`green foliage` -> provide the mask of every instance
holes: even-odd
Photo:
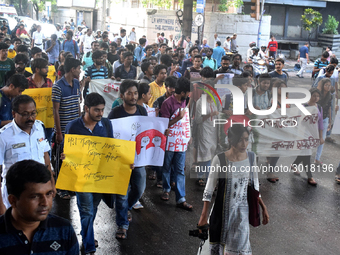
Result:
[[[323,21],[321,13],[310,8],[304,10],[304,13],[301,17],[303,29],[305,30],[310,34],[314,32],[312,31],[322,24]]]
[[[220,10],[218,11],[224,12],[228,11],[229,8],[232,7],[238,8],[242,6],[243,4],[243,0],[220,0],[220,4],[218,8]]]
[[[172,7],[172,0],[142,0],[142,3],[145,8],[148,5],[146,4],[151,4],[155,6],[155,7],[169,9]]]
[[[32,2],[35,9],[36,9],[37,6],[39,12],[44,11],[45,9],[45,3],[47,2],[51,2],[51,11],[53,12],[57,12],[57,1],[55,0],[45,1],[47,0],[31,0],[31,2]]]
[[[328,19],[326,23],[325,22],[325,27],[322,31],[323,34],[338,34],[338,30],[337,29],[339,25],[339,21],[336,20],[334,16],[328,15]]]

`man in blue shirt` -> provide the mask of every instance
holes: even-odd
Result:
[[[308,52],[309,54],[308,45],[309,45],[308,42],[305,42],[304,46],[303,46],[299,49],[298,62],[300,61],[301,65],[301,67],[299,71],[296,76],[298,76],[300,78],[304,78],[303,76],[303,72],[305,71],[307,64],[308,62],[309,64],[309,57]]]
[[[51,40],[46,41],[45,46],[46,51],[49,59],[49,63],[52,64],[53,64],[57,61],[58,61],[60,50],[61,52],[61,44],[59,40],[57,40],[57,36],[56,34],[52,34],[51,36]]]
[[[67,51],[71,52],[74,57],[79,59],[79,53],[80,53],[78,45],[76,41],[72,39],[73,35],[73,33],[70,29],[66,34],[66,40],[63,42],[62,47],[62,51],[63,49],[66,53]]]
[[[225,51],[221,46],[221,42],[219,41],[216,42],[216,46],[213,50],[213,53],[212,58],[216,60],[218,67],[222,66],[221,65],[221,60],[224,55],[225,55]]]
[[[111,123],[107,118],[102,118],[103,116],[105,105],[105,100],[99,93],[89,93],[85,99],[84,108],[85,114],[69,123],[66,128],[65,134],[71,134],[104,137],[113,138],[113,131]],[[93,225],[96,215],[98,206],[102,198],[102,193],[76,192],[77,204],[81,220],[81,233],[85,254],[92,254],[96,252]]]
[[[51,254],[70,255],[79,254],[79,247],[76,235],[72,226],[68,221],[57,216],[49,214],[55,194],[50,172],[45,165],[33,160],[23,160],[12,165],[8,171],[6,177],[6,182],[8,193],[8,199],[11,205],[4,215],[0,217],[0,254],[5,255],[40,254]]]
[[[146,39],[144,38],[140,38],[139,41],[139,45],[134,51],[134,55],[136,56],[139,66],[141,65],[141,61],[143,56],[144,56],[144,50],[143,50],[145,46],[146,42]]]
[[[133,54],[130,52],[125,52],[123,55],[124,63],[121,65],[115,70],[115,77],[117,81],[120,81],[122,79],[136,79],[137,74],[136,67],[132,65],[133,58]]]
[[[7,81],[6,86],[0,89],[0,127],[2,127],[11,122],[12,122],[13,117],[12,110],[12,101],[16,96],[21,95],[21,94],[24,90],[28,88],[28,81],[23,74],[13,74]]]

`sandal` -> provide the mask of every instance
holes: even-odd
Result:
[[[116,239],[120,239],[123,240],[127,239],[127,230],[122,228],[119,228],[116,233]]]
[[[158,181],[156,185],[158,189],[159,188],[163,188],[162,181]]]
[[[66,200],[70,200],[71,198],[71,197],[68,192],[64,190],[61,190],[57,193],[61,199]]]
[[[154,170],[148,177],[149,180],[156,180],[156,173]]]
[[[98,246],[98,241],[96,240],[94,240],[95,247],[97,248]]]
[[[324,165],[322,164],[324,163],[318,160],[315,160],[314,164],[320,166]]]
[[[206,183],[205,183],[204,179],[198,179],[196,182],[197,185],[201,187],[205,187]]]
[[[309,179],[308,180],[308,184],[312,186],[317,186],[317,182],[312,178],[311,178]]]
[[[128,211],[127,214],[127,220],[130,222],[132,222],[132,215],[130,211]]]
[[[171,182],[171,186],[170,184],[172,190],[175,190],[175,182]]]
[[[188,211],[192,211],[193,207],[192,205],[186,202],[182,202],[184,203],[176,204],[177,207]]]
[[[164,201],[168,201],[169,199],[169,193],[168,192],[164,192],[161,197],[162,200]]]
[[[335,182],[338,184],[340,184],[340,177],[338,176],[335,177]]]
[[[299,172],[295,166],[294,168],[292,164],[291,166],[291,169],[293,173],[294,174],[300,176],[300,172]]]

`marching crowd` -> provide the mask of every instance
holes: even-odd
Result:
[[[287,87],[289,76],[283,71],[285,60],[276,56],[277,46],[273,37],[268,52],[261,46],[261,57],[275,57],[275,68],[272,72],[255,75],[252,63],[243,64],[241,55],[237,53],[237,35],[229,36],[223,43],[215,33],[214,47],[210,47],[204,38],[202,44],[183,36],[176,42],[171,34],[167,40],[161,32],[152,43],[144,36],[137,40],[134,27],[128,36],[126,30],[121,27],[119,35],[114,36],[107,31],[95,33],[84,24],[75,28],[73,21],[62,28],[58,23],[55,32],[49,39],[45,38],[39,25],[31,34],[20,24],[10,40],[2,26],[0,36],[0,133],[0,159],[2,166],[2,184],[0,200],[0,214],[4,214],[0,219],[0,254],[27,254],[56,252],[61,245],[64,251],[57,254],[79,254],[79,248],[76,236],[69,222],[49,214],[55,193],[54,178],[67,154],[63,154],[63,140],[65,134],[73,134],[114,138],[110,120],[132,116],[147,116],[147,107],[156,108],[157,116],[169,119],[169,127],[181,120],[185,114],[185,108],[189,109],[192,129],[191,140],[194,161],[191,169],[230,164],[236,167],[256,165],[256,156],[247,149],[250,142],[249,129],[236,124],[227,131],[228,149],[216,156],[221,141],[217,129],[212,125],[221,112],[231,117],[233,108],[233,95],[223,95],[221,108],[215,105],[212,98],[207,97],[207,113],[202,112],[202,91],[197,88],[194,82],[204,82],[206,93],[212,93],[211,88],[228,74],[232,74],[232,83],[246,95],[248,86],[253,88],[253,104],[256,109],[268,109],[272,103],[272,88],[278,88],[278,107],[281,107],[281,88]],[[257,174],[249,179],[249,173],[237,174],[225,177],[232,182],[220,180],[218,185],[216,175],[197,171],[197,184],[205,189],[203,197],[204,205],[198,226],[208,225],[209,207],[216,185],[218,189],[211,221],[210,239],[211,243],[211,254],[251,254],[247,200],[248,181],[258,191],[259,185]],[[146,178],[155,180],[157,187],[162,189],[161,200],[168,201],[171,190],[175,190],[177,207],[190,211],[194,208],[186,201],[185,178],[186,152],[165,151],[163,167],[148,167],[148,175],[144,167],[133,167],[127,196],[114,195],[117,227],[116,239],[127,239],[127,231],[132,218],[131,208],[143,208],[139,201],[146,187]],[[315,62],[314,73],[315,80],[310,91],[311,98],[307,105],[317,107],[319,116],[318,124],[320,144],[314,164],[322,164],[321,159],[324,141],[335,142],[330,137],[337,108],[338,88],[338,59],[327,51]],[[99,243],[95,239],[93,225],[102,194],[82,192],[76,192],[77,202],[81,220],[82,247],[86,254],[94,254]],[[24,89],[52,88],[54,128],[45,128],[43,123],[35,118],[38,114],[35,102],[31,96],[21,95]],[[110,115],[103,117],[106,101],[99,93],[90,93],[91,79],[111,79],[121,82],[119,90],[120,97],[113,103]],[[303,166],[311,165],[311,155],[298,157],[292,165],[303,162]],[[260,197],[259,202],[262,209],[263,224],[268,224],[269,218],[265,204]],[[299,59],[304,63],[308,61],[308,47],[301,49]],[[70,199],[72,192],[58,189],[58,195],[64,199]],[[257,56],[260,51],[252,46],[248,63]],[[274,183],[280,180],[274,173],[268,173],[267,181]],[[317,186],[311,172],[307,168],[308,184]],[[279,157],[267,157],[268,164],[272,166],[277,164]],[[22,33],[33,39],[29,45],[23,44]],[[340,166],[335,180],[340,184]],[[246,116],[252,114],[245,103]],[[304,65],[303,67],[298,75],[302,78]],[[84,109],[80,108],[80,102],[84,102]],[[172,118],[177,109],[178,115]]]

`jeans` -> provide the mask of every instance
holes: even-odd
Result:
[[[127,230],[129,226],[129,222],[127,218],[127,214],[128,210],[131,210],[133,205],[140,199],[144,192],[146,185],[146,174],[145,167],[135,167],[132,172],[130,179],[129,189],[128,190],[127,195],[123,196],[124,195],[116,195],[116,223],[118,227],[123,228]]]
[[[162,168],[164,167],[156,166],[151,166],[152,171],[156,171],[157,181],[157,182],[162,181]],[[171,170],[170,181],[171,183],[174,182],[174,170],[172,165]]]
[[[307,64],[307,59],[305,58],[300,58],[301,68],[297,74],[297,75],[302,76],[303,76],[303,72],[305,71]]]
[[[322,136],[324,140],[326,137],[326,135],[328,127],[329,122],[329,118],[328,117],[324,119],[323,120],[323,129]],[[324,144],[318,146],[315,159],[318,160],[320,160],[321,157]]]
[[[197,173],[197,177],[200,179],[207,178],[209,174],[209,166],[211,166],[211,162],[210,160],[208,161],[202,162],[198,162],[199,169],[198,169]]]
[[[94,252],[96,251],[94,240],[94,230],[93,226],[97,211],[97,208],[102,198],[102,194],[98,193],[90,193],[76,192],[77,200],[77,205],[79,210],[81,221],[81,232],[84,249],[85,253]]]
[[[330,136],[332,132],[332,125],[334,124],[335,112],[335,108],[336,104],[335,99],[335,94],[332,95],[331,110],[331,120],[332,120],[331,124],[331,128],[328,132],[327,130],[326,137],[330,137]]]
[[[164,161],[162,178],[163,184],[163,192],[170,192],[171,188],[170,183],[171,168],[173,164],[174,170],[175,191],[176,197],[176,201],[178,204],[186,201],[185,196],[185,176],[184,172],[185,162],[185,152],[178,152],[166,151],[165,154]]]

